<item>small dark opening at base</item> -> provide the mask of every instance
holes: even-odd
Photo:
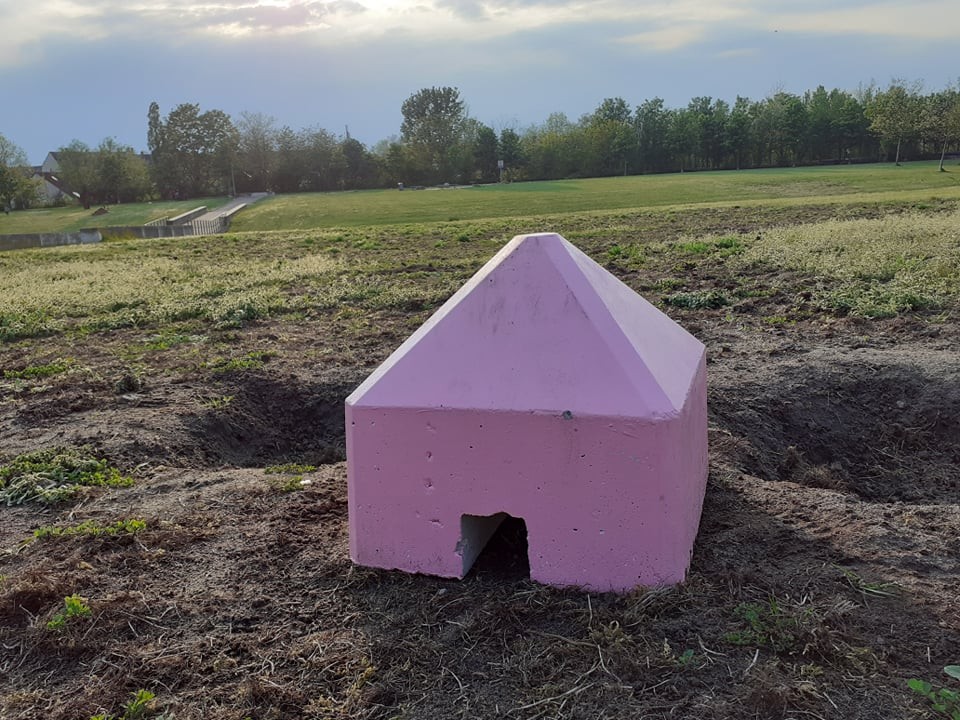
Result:
[[[507,581],[515,581],[530,578],[527,531],[525,520],[507,515],[477,558],[473,566],[472,573],[488,578],[497,578]]]

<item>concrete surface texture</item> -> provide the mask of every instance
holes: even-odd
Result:
[[[531,578],[542,583],[601,591],[621,591],[680,582],[685,576],[698,526],[707,475],[707,434],[705,348],[700,342],[559,235],[539,234],[515,237],[376,370],[346,401],[351,556],[357,564],[462,578],[506,514],[526,521]]]

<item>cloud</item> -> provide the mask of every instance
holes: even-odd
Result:
[[[960,25],[960,3],[955,0],[915,0],[910,4],[885,0],[783,0],[773,3],[757,0],[504,0],[0,0],[0,23],[4,38],[0,46],[0,68],[32,63],[52,45],[69,40],[90,44],[119,38],[149,40],[158,51],[179,46],[192,37],[215,38],[228,42],[245,42],[253,38],[301,36],[325,46],[363,45],[401,37],[413,43],[460,43],[465,49],[503,38],[523,43],[533,32],[579,30],[594,37],[603,34],[605,42],[665,55],[697,45],[710,46],[714,37],[728,37],[733,48],[754,44],[753,35],[774,32],[815,37],[889,37],[895,39],[952,39]]]
[[[361,4],[347,0],[336,0],[332,2],[295,2],[288,5],[274,5],[261,3],[240,5],[226,9],[200,7],[193,11],[193,15],[200,25],[208,31],[239,35],[257,32],[291,32],[300,33],[330,27],[329,22],[336,18],[343,18],[364,12],[365,8]]]
[[[934,40],[945,39],[955,39],[960,25],[960,4],[953,0],[915,0],[909,3],[874,2],[853,7],[834,7],[824,10],[786,13],[769,17],[766,24],[769,29],[775,29],[781,32],[800,32],[821,35],[865,35]]]
[[[706,26],[698,24],[668,26],[619,38],[617,42],[635,46],[646,51],[661,52],[673,51],[693,44],[701,40],[706,35]]]
[[[760,51],[756,48],[737,48],[721,51],[714,56],[719,59],[733,59],[745,57],[749,57],[757,55]]]

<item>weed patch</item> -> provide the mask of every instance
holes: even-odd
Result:
[[[76,594],[64,597],[64,609],[56,613],[51,620],[46,623],[46,629],[59,632],[66,628],[68,623],[87,618],[91,615],[91,609],[87,603],[86,599]]]
[[[132,699],[123,705],[123,714],[119,716],[108,714],[99,714],[91,717],[90,720],[144,720],[156,713],[155,702],[155,694],[147,690],[139,689],[133,693]]]
[[[907,684],[910,689],[924,698],[929,702],[931,708],[938,716],[950,720],[960,720],[960,691],[944,687],[938,687],[926,681],[914,678],[909,680]],[[960,681],[960,666],[952,665],[943,668],[944,674]]]
[[[615,244],[607,250],[607,256],[608,264],[612,266],[626,271],[635,270],[643,266],[646,261],[646,257],[641,246],[632,244],[626,245]]]
[[[95,487],[126,487],[133,484],[133,478],[121,474],[118,469],[109,465],[106,460],[96,458],[89,447],[75,449],[57,448],[33,452],[18,456],[8,463],[0,467],[0,500],[8,506],[34,501],[46,504],[52,504],[70,499],[84,488]]]
[[[68,536],[88,536],[92,537],[111,536],[116,536],[124,534],[135,534],[146,529],[147,525],[143,519],[128,519],[118,521],[109,525],[101,525],[93,520],[87,520],[76,525],[63,527],[51,526],[44,526],[35,530],[34,535],[35,539],[43,540]]]
[[[2,376],[6,379],[20,379],[25,380],[40,379],[50,377],[64,373],[74,365],[74,360],[69,359],[59,359],[47,364],[36,365],[32,365],[20,370],[5,370]]]
[[[725,640],[734,645],[765,648],[781,653],[792,655],[822,654],[835,651],[836,643],[832,642],[831,631],[824,613],[811,605],[788,606],[771,597],[765,602],[740,603],[734,610],[734,614],[742,623],[742,628],[725,634]]]
[[[270,483],[271,487],[282,492],[290,492],[301,490],[312,482],[308,479],[303,478],[304,474],[315,472],[317,468],[311,465],[291,463],[287,464],[269,466],[263,469],[266,475],[278,475],[282,477],[271,478]]]
[[[742,254],[742,262],[747,264],[759,262],[840,281],[839,287],[818,293],[816,299],[821,308],[838,314],[874,318],[890,317],[909,312],[939,311],[951,300],[960,296],[960,246],[957,242],[957,226],[960,221],[960,213],[922,214],[909,213],[877,219],[835,220],[814,224],[771,229],[763,232]]]
[[[205,366],[214,373],[219,374],[223,374],[247,371],[262,368],[268,359],[273,357],[277,354],[272,351],[254,351],[237,358],[223,358],[209,362]]]
[[[663,298],[663,302],[667,305],[680,308],[693,309],[715,309],[723,307],[730,304],[730,301],[725,294],[717,290],[709,290],[707,291],[699,291],[687,293],[674,293]]]

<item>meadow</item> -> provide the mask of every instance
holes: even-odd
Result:
[[[488,718],[809,718],[948,717],[957,681],[943,670],[960,662],[960,553],[960,364],[960,201],[950,177],[913,164],[898,168],[838,168],[633,178],[483,188],[277,197],[251,207],[223,237],[138,240],[0,253],[0,665],[0,718]],[[689,578],[677,588],[642,588],[623,596],[542,587],[530,581],[522,531],[497,535],[466,579],[454,581],[356,567],[349,562],[343,405],[346,395],[514,234],[550,230],[562,234],[707,344],[711,474]]]
[[[33,209],[25,211],[15,211],[7,215],[0,215],[0,234],[40,233],[45,232],[70,232],[82,229],[112,226],[128,226],[143,225],[150,221],[175,216],[203,205],[211,209],[226,203],[227,197],[179,201],[161,201],[103,206],[109,211],[105,214],[93,215],[98,208],[85,209],[78,205],[73,204],[62,207]]]
[[[690,173],[522,183],[422,190],[390,190],[279,196],[250,208],[237,218],[234,228],[239,231],[300,229],[517,217],[609,210],[698,206],[767,205],[803,205],[815,200],[840,203],[922,200],[933,197],[960,199],[960,166],[950,167],[951,172],[937,173],[937,163],[923,162],[902,165],[861,165]]]
[[[814,203],[853,204],[864,202],[924,202],[931,199],[960,199],[960,165],[950,164],[946,173],[937,172],[937,162],[915,162],[898,166],[883,164],[708,172],[515,183],[416,190],[385,190],[279,195],[259,202],[237,215],[231,228],[236,231],[307,230],[322,228],[445,222],[498,218],[516,218],[609,210],[680,209],[685,207],[800,206]],[[205,205],[214,208],[224,203],[227,198],[208,198],[190,201],[143,203],[108,207],[110,214],[96,217],[77,207],[30,210],[0,217],[0,234],[65,231],[109,225],[136,225]]]

